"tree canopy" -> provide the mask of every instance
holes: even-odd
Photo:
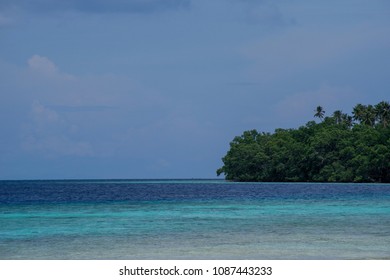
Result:
[[[324,117],[325,112],[321,106],[317,107],[314,116],[320,118],[320,122],[311,121],[297,129],[276,129],[274,133],[259,132],[255,130],[246,131],[240,136],[235,137],[230,144],[230,148],[226,155],[222,158],[223,166],[217,170],[217,175],[224,173],[227,180],[240,181],[295,182],[390,182],[390,103],[383,101],[375,105],[367,105],[357,104],[353,109],[351,116],[339,110],[335,111],[331,116]]]

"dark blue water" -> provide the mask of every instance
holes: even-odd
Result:
[[[381,184],[234,183],[217,180],[162,180],[158,181],[140,180],[93,180],[89,181],[0,181],[0,259],[7,259],[375,259],[390,258],[390,184]]]

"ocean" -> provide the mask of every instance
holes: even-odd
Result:
[[[63,180],[37,181],[0,181],[0,259],[43,259],[47,260],[58,259],[112,259],[116,260],[127,259],[145,260],[152,259],[235,259],[239,260],[250,259],[296,259],[300,260],[315,259],[390,259],[390,184],[338,184],[316,183],[238,183],[221,180]]]

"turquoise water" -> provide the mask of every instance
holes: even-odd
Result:
[[[277,184],[229,183],[222,181],[149,181],[0,181],[0,259],[7,259],[390,259],[390,185],[316,184]]]

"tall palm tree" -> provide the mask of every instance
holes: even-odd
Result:
[[[341,110],[337,110],[333,113],[333,117],[335,120],[337,125],[338,124],[342,123],[343,118],[343,114]]]
[[[316,113],[315,112],[314,117],[317,117],[322,120],[324,116],[325,112],[326,111],[324,111],[322,106],[317,106],[316,111],[315,109]]]
[[[377,116],[375,108],[371,105],[366,106],[368,105],[357,104],[353,109],[353,119],[359,122],[359,123],[371,126],[374,126],[377,119]]]
[[[365,109],[363,113],[362,119],[362,123],[370,126],[374,126],[376,121],[376,115],[374,107],[371,105],[367,105],[369,106],[365,106]]]
[[[350,128],[353,126],[353,120],[352,116],[351,116],[347,114],[342,114],[342,123],[346,125],[349,129]]]
[[[361,123],[363,121],[363,117],[367,108],[368,107],[359,103],[353,109],[353,119]]]
[[[375,105],[375,113],[378,120],[380,124],[381,124],[386,128],[388,124],[390,121],[390,103],[385,101],[383,101]]]

